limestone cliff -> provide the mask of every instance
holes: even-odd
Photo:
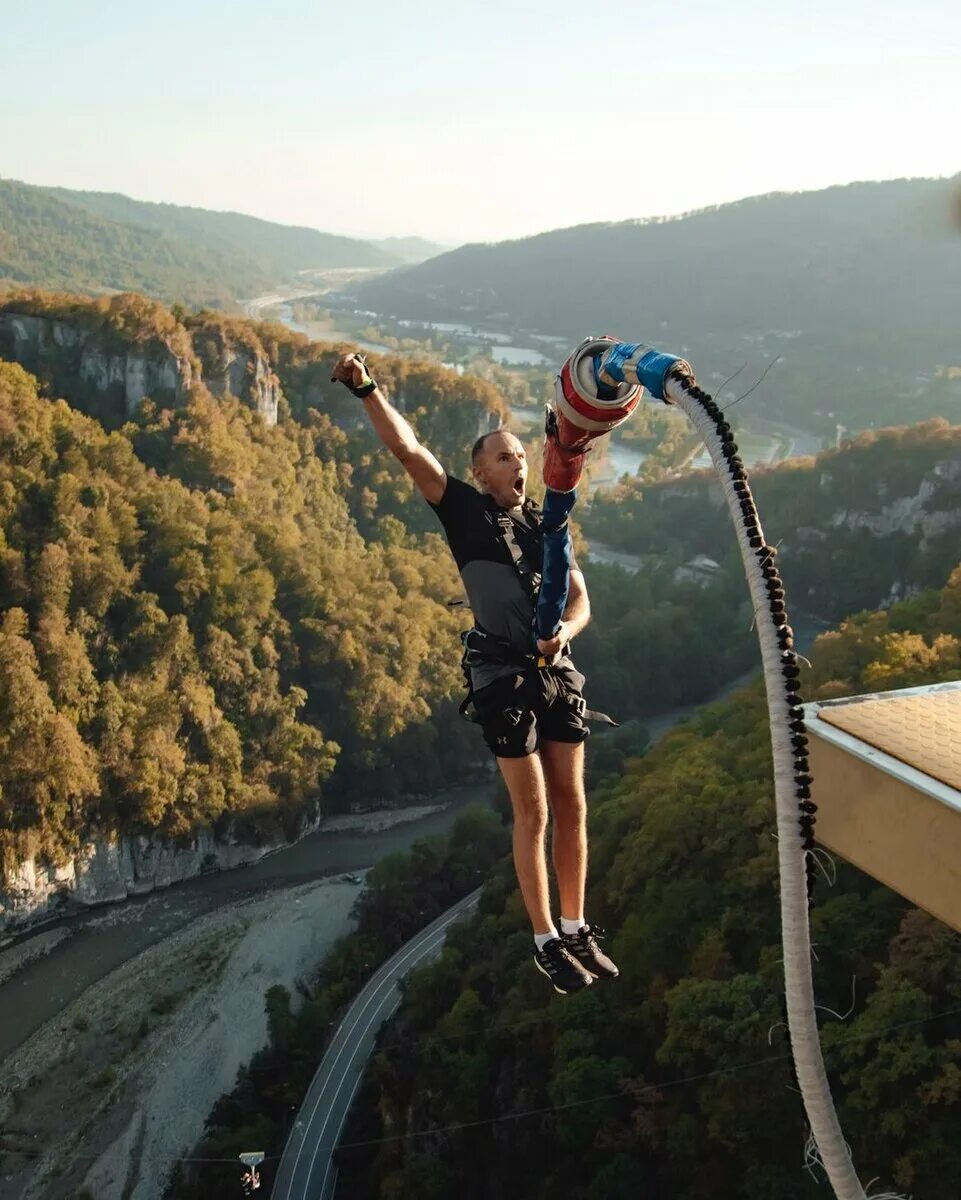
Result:
[[[885,538],[897,533],[919,536],[922,549],[927,542],[961,525],[961,461],[954,459],[937,461],[921,479],[915,491],[891,498],[889,484],[883,479],[876,480],[873,498],[878,506],[872,510],[865,504],[837,509],[831,514],[830,525],[833,529],[865,530],[876,538]],[[821,489],[830,492],[833,482],[831,474],[823,473],[821,477]]]
[[[120,421],[132,415],[147,396],[161,404],[177,404],[195,383],[205,383],[216,396],[233,395],[259,412],[269,426],[277,423],[281,387],[266,356],[250,347],[221,338],[213,350],[207,338],[202,359],[192,352],[184,353],[161,336],[129,344],[67,320],[6,310],[0,312],[0,357],[17,362],[49,384],[54,394],[78,395],[78,380],[81,404],[95,402],[97,413]]]
[[[0,936],[70,910],[123,899],[162,888],[209,871],[228,869],[253,863],[288,842],[282,841],[257,846],[230,840],[218,841],[210,830],[197,830],[189,842],[178,844],[151,837],[116,837],[90,841],[62,866],[47,865],[32,857],[8,871],[0,893]],[[319,822],[304,826],[303,833],[311,832]]]
[[[133,413],[147,396],[176,403],[190,387],[195,375],[190,360],[177,355],[159,340],[144,346],[109,345],[94,332],[63,320],[6,311],[0,313],[0,356],[17,362],[33,373],[56,384],[56,379],[68,373],[94,391],[118,400],[125,416]]]
[[[279,381],[268,359],[261,351],[246,343],[233,339],[221,329],[206,329],[193,335],[193,344],[199,356],[199,375],[212,393],[220,397],[231,395],[240,399],[261,414],[268,425],[276,425],[279,403],[282,393]]]

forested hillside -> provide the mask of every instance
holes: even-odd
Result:
[[[210,210],[197,207],[135,200],[121,194],[80,191],[58,188],[43,189],[58,199],[115,221],[158,231],[199,244],[227,248],[248,258],[275,280],[304,270],[343,267],[366,268],[396,266],[407,256],[362,240],[325,233],[312,228],[280,224],[253,217],[240,212]]]
[[[768,540],[778,544],[783,574],[795,605],[831,621],[862,608],[872,608],[943,580],[956,560],[961,526],[961,427],[937,418],[917,425],[863,433],[817,456],[752,470],[752,485]],[[722,577],[741,579],[742,569],[714,471],[651,483],[625,478],[615,488],[599,493],[581,519],[586,536],[637,555],[653,566],[675,568],[701,554],[720,564]]]
[[[346,392],[336,396],[328,378],[337,349],[315,345],[278,327],[256,326],[209,314],[182,325],[169,312],[136,296],[96,302],[34,297],[32,312],[97,329],[114,348],[173,347],[199,367],[217,365],[222,346],[241,342],[276,365],[286,391],[276,428],[225,389],[216,398],[201,381],[164,407],[149,398],[114,432],[68,404],[40,394],[36,379],[14,364],[0,364],[0,816],[4,853],[17,860],[38,850],[57,859],[94,834],[117,830],[179,836],[196,827],[231,827],[253,837],[297,828],[308,814],[427,791],[464,776],[481,752],[455,710],[460,688],[457,631],[463,620],[445,603],[459,591],[455,569],[437,532],[416,542],[395,518],[375,515],[363,479],[376,487],[384,468],[369,460],[370,433],[352,439],[333,420],[356,426],[356,404]],[[462,381],[429,364],[384,361],[383,370],[417,419],[422,405],[434,444],[460,468],[476,430],[497,410],[498,394],[482,381]],[[79,402],[92,402],[78,380]]]
[[[161,299],[195,305],[231,306],[312,268],[394,266],[404,259],[367,242],[269,222],[240,214],[137,201],[121,195],[38,187],[0,178],[0,291],[6,282],[93,293],[135,289]]]
[[[749,402],[753,412],[833,436],[836,422],[857,428],[916,421],[934,415],[961,422],[961,237],[950,221],[952,183],[924,179],[855,184],[808,193],[761,196],[667,220],[579,226],[494,245],[472,245],[369,282],[354,293],[359,308],[416,319],[462,321],[483,327],[538,331],[577,340],[602,330],[690,356],[708,390],[744,365],[738,382],[752,380],[777,356],[781,358],[762,391]]]
[[[63,854],[97,831],[185,833],[194,828],[294,829],[309,813],[427,791],[461,777],[484,757],[476,731],[455,716],[461,693],[457,633],[467,619],[448,606],[462,591],[435,518],[369,428],[350,394],[329,382],[336,350],[275,325],[168,309],[136,295],[98,300],[30,293],[0,306],[0,317],[30,317],[35,341],[18,343],[34,377],[11,365],[2,368],[0,607],[6,640],[3,794],[10,852]],[[706,698],[754,662],[749,605],[723,518],[700,481],[688,481],[679,492],[597,501],[587,529],[623,543],[647,556],[639,576],[593,565],[587,574],[595,618],[576,645],[592,702],[626,721]],[[958,478],[937,464],[956,460],[957,431],[933,425],[867,438],[826,458],[821,467],[783,468],[758,478],[762,515],[772,539],[784,536],[784,567],[798,600],[830,617],[846,599],[855,607],[928,583],[949,569]],[[423,362],[388,356],[371,359],[376,375],[450,471],[466,477],[470,443],[504,416],[504,398],[491,384]],[[859,523],[884,522],[885,507],[922,493],[917,529],[855,529],[845,541],[834,513],[860,500]],[[109,367],[144,378],[147,363],[180,363],[174,385],[126,408]],[[598,742],[599,761],[610,765],[643,745],[643,732],[634,726]],[[705,546],[725,568],[706,582],[677,576],[677,565]],[[271,389],[275,427],[262,417],[257,388]],[[85,370],[74,337],[105,369]]]
[[[639,1195],[758,1200],[817,1200],[826,1185],[802,1169],[806,1128],[784,1028],[770,742],[763,691],[756,685],[703,711],[643,757],[634,756],[592,788],[589,808],[591,856],[588,914],[605,927],[622,976],[573,998],[557,998],[530,963],[530,936],[509,858],[494,869],[474,921],[450,929],[442,959],[409,978],[403,1005],[372,1060],[340,1145],[338,1193],[355,1200],[444,1200],[454,1193],[468,1200],[563,1194],[574,1200],[632,1200]],[[822,1017],[822,1044],[844,1127],[860,1169],[920,1198],[938,1195],[942,1181],[961,1172],[953,1131],[961,1102],[961,977],[958,935],[843,862],[834,887],[819,879],[812,919],[818,1001],[840,1013],[855,1008],[845,1021]],[[266,1186],[284,1144],[290,1114],[300,1102],[338,1010],[416,922],[410,916],[422,903],[432,916],[458,862],[452,899],[470,888],[468,861],[490,862],[496,831],[478,818],[455,838],[451,853],[426,845],[376,871],[361,911],[361,928],[322,969],[295,1016],[286,995],[267,995],[272,1040],[212,1112],[196,1161],[233,1156],[254,1139],[267,1150]],[[961,665],[961,566],[944,586],[884,612],[862,614],[819,638],[803,685],[806,698],[825,698],[957,678]],[[188,1167],[172,1193],[179,1200],[205,1196],[229,1174],[213,1163]]]
[[[217,247],[206,247],[171,237],[159,231],[118,222],[65,202],[39,188],[0,179],[0,289],[5,282],[92,293],[133,288],[161,298],[201,304],[228,304],[234,296],[252,295],[269,287],[270,280],[252,261]]]
[[[594,790],[591,803],[590,917],[605,926],[622,976],[573,999],[554,996],[530,964],[529,935],[508,861],[488,887],[476,919],[450,933],[441,961],[417,973],[367,1076],[343,1139],[338,1191],[357,1200],[462,1197],[466,1200],[562,1194],[574,1200],[623,1200],[640,1195],[782,1200],[823,1195],[825,1184],[801,1169],[807,1131],[794,1081],[783,1019],[772,781],[766,711],[761,689],[754,687],[708,710]],[[847,1020],[821,1016],[824,1050],[843,1126],[863,1178],[875,1177],[919,1198],[940,1195],[945,1180],[961,1175],[955,1130],[961,1102],[961,977],[958,935],[843,863],[834,888],[820,882],[812,922],[818,1001],[842,1014],[855,1005]],[[956,678],[961,667],[961,567],[945,587],[884,613],[864,614],[818,640],[803,687],[809,699]]]

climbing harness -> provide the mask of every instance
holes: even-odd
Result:
[[[501,509],[491,499],[485,517],[495,528],[501,540],[506,547],[516,574],[527,593],[535,600],[541,584],[541,573],[533,569],[527,560],[519,543],[515,523],[507,510]],[[533,531],[540,525],[539,515],[533,502],[529,501],[524,505],[524,512],[534,521]]]
[[[619,723],[607,714],[587,707],[584,697],[572,691],[566,681],[566,664],[571,654],[569,646],[565,646],[553,661],[535,653],[525,654],[519,651],[509,642],[491,635],[476,625],[472,628],[461,633],[463,648],[461,662],[467,693],[459,708],[459,713],[467,720],[480,724],[482,719],[475,704],[475,691],[470,667],[484,665],[509,666],[515,668],[514,679],[522,678],[519,690],[535,684],[547,702],[551,703],[560,694],[566,695],[574,712],[584,721],[605,723],[617,727]],[[525,710],[516,704],[512,704],[501,711],[510,724],[518,725]]]

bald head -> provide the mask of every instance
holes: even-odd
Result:
[[[481,490],[489,495],[503,508],[513,508],[523,503],[526,494],[527,460],[523,446],[516,436],[505,430],[498,430],[484,435],[476,441],[472,451],[472,462],[474,478]]]

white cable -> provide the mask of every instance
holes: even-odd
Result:
[[[786,615],[774,618],[760,559],[751,545],[741,501],[752,498],[746,484],[738,489],[717,425],[724,417],[712,415],[703,405],[707,395],[680,375],[670,374],[665,382],[665,396],[684,412],[702,438],[717,472],[734,526],[755,613],[768,704],[774,770],[785,991],[789,1032],[796,1072],[812,1135],[805,1164],[810,1170],[815,1162],[823,1166],[838,1200],[869,1200],[856,1172],[838,1120],[822,1058],[815,1010],[806,878],[806,854],[802,846],[791,737],[789,705],[776,629],[787,622]],[[764,543],[758,515],[752,519]]]

